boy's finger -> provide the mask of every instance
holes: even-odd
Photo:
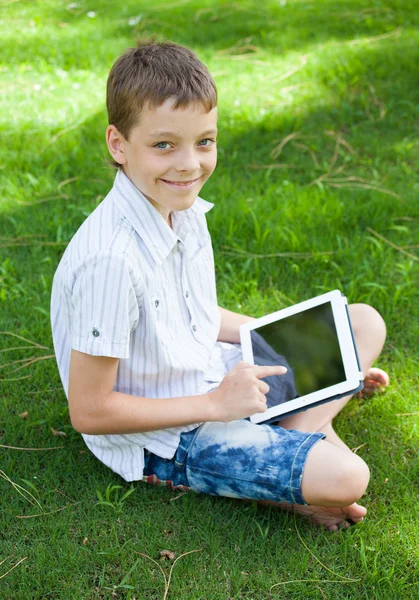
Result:
[[[244,369],[251,368],[254,366],[250,364],[245,362],[246,361],[239,361],[232,369],[238,371]]]
[[[283,366],[254,366],[254,375],[258,378],[262,378],[275,375],[281,375],[287,373],[287,368]]]

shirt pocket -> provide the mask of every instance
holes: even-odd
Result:
[[[170,314],[170,299],[165,291],[162,290],[161,293],[150,294],[152,322],[157,337],[164,346],[169,349],[173,349],[173,347],[176,343],[176,336],[174,331],[169,327],[167,323],[172,321]]]

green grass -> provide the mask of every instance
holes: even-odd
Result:
[[[0,563],[0,597],[5,600],[131,598],[151,600],[164,598],[165,583],[158,566],[139,552],[157,561],[169,576],[171,561],[158,558],[162,549],[186,554],[174,566],[168,597],[177,600],[334,599],[392,600],[418,597],[419,438],[417,415],[399,416],[417,411],[419,315],[419,211],[417,202],[419,17],[415,0],[280,1],[129,1],[80,0],[74,8],[66,1],[5,0],[0,7],[0,208],[0,327],[50,349],[39,348],[4,333],[0,337],[1,377],[0,444],[28,448],[53,447],[49,452],[1,449]],[[352,302],[369,302],[381,312],[388,326],[388,339],[379,365],[389,370],[393,385],[382,397],[350,403],[337,420],[338,433],[370,464],[372,478],[364,502],[370,512],[366,522],[345,532],[329,534],[289,515],[230,500],[173,493],[137,482],[132,489],[90,455],[80,436],[72,430],[56,366],[53,359],[3,366],[15,361],[52,354],[48,313],[51,279],[68,240],[112,185],[113,174],[106,166],[104,93],[107,74],[116,56],[140,33],[190,45],[215,74],[220,98],[219,166],[201,195],[217,205],[208,215],[216,256],[219,303],[229,308],[258,316],[338,286]],[[307,252],[309,257],[257,256]],[[67,434],[54,437],[50,428]]]

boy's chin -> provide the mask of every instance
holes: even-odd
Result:
[[[178,202],[171,202],[172,208],[171,206],[171,210],[178,211],[182,211],[187,210],[192,207],[197,197],[197,193],[192,196],[187,198],[181,199],[180,198]]]

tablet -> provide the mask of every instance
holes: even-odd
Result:
[[[360,366],[349,316],[347,300],[338,289],[241,325],[240,332],[243,360],[252,365],[282,365],[288,368],[286,375],[263,378],[271,388],[267,395],[267,411],[250,416],[250,420],[255,423],[276,421],[319,404],[356,393],[363,388],[363,376]]]

